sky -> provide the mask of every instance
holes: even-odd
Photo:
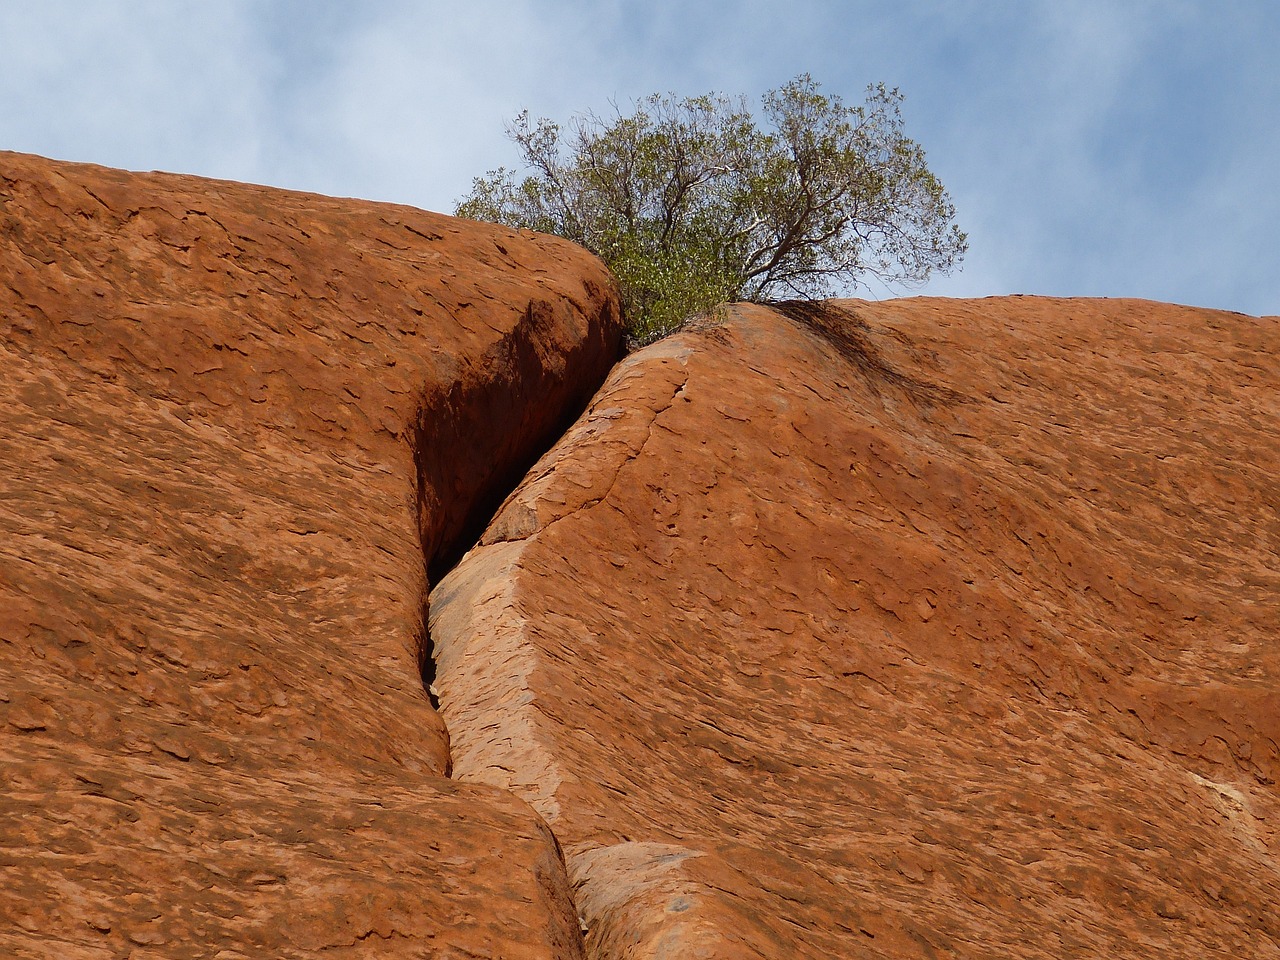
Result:
[[[406,204],[450,214],[477,174],[520,162],[503,124],[522,109],[557,120],[660,92],[684,96],[716,91],[752,99],[804,72],[851,103],[876,81],[901,89],[906,132],[926,149],[929,166],[949,190],[971,247],[960,271],[913,288],[872,283],[859,296],[1039,294],[1061,296],[1131,296],[1266,315],[1280,312],[1280,4],[1274,0],[591,0],[39,0],[0,0],[0,149],[137,170],[164,170]]]

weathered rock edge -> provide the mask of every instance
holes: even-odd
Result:
[[[453,732],[456,776],[513,790],[543,813],[565,846],[592,958],[815,956],[1201,957],[1207,952],[1280,958],[1277,776],[1280,769],[1280,588],[1274,546],[1280,533],[1279,321],[1143,302],[999,298],[791,305],[791,320],[759,307],[738,307],[724,324],[670,338],[621,362],[584,415],[511,496],[477,546],[431,595],[443,711]]]
[[[603,266],[570,243],[403,208],[166,174],[139,174],[0,153],[0,685],[0,952],[19,957],[209,954],[222,957],[477,954],[544,958],[581,956],[581,938],[556,840],[530,809],[507,793],[449,781],[447,733],[421,688],[427,572],[463,544],[475,517],[570,420],[616,359],[620,334],[617,295]]]

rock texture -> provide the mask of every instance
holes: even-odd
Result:
[[[1280,321],[1141,302],[1014,298],[964,302],[925,300],[735,308],[726,319],[634,353],[616,369],[588,411],[505,504],[479,545],[432,593],[432,630],[457,777],[513,790],[540,810],[564,845],[592,957],[1280,957],[1280,460]]]
[[[426,566],[446,563],[487,501],[499,496],[586,401],[616,357],[619,329],[613,284],[600,264],[567,243],[400,208],[158,174],[140,175],[0,153],[0,783],[0,955],[19,957],[581,956],[581,939],[556,841],[525,803],[492,788],[448,781],[448,737],[423,688]]]
[[[577,422],[568,426],[617,355],[618,305],[603,267],[570,244],[400,208],[164,175],[137,175],[0,153],[0,955],[28,958],[355,957],[654,958],[670,957],[1280,957],[1280,368],[1280,321],[1130,301],[910,301],[743,307],[627,358]],[[567,427],[461,563],[426,597],[529,462]],[[448,730],[423,687],[436,681]]]

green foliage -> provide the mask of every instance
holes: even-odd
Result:
[[[472,193],[456,206],[457,215],[560,235],[583,245],[603,259],[619,280],[632,343],[650,342],[678,327],[686,318],[726,301],[828,296],[872,276],[887,282],[923,281],[935,270],[946,272],[961,261],[967,245],[944,187],[926,167],[924,151],[902,132],[901,94],[882,85],[869,87],[864,105],[847,107],[838,96],[824,95],[806,74],[763,96],[764,129],[756,123],[743,100],[715,94],[683,99],[655,94],[636,103],[629,116],[618,111],[607,121],[591,113],[576,117],[566,127],[522,112],[506,129],[532,173],[521,179],[504,167],[474,180]]]

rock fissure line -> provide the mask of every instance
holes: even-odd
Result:
[[[451,779],[455,777],[453,738],[444,715],[441,695],[436,685],[438,669],[436,644],[432,633],[430,593],[438,581],[428,583],[428,591],[422,602],[421,641],[419,645],[419,666],[421,681],[428,700],[440,719],[446,746],[446,764],[444,776]],[[546,445],[523,469],[510,471],[509,482],[497,485],[497,489],[503,491],[497,499],[497,506],[477,506],[467,524],[479,532],[465,538],[466,546],[453,548],[456,556],[449,568],[440,570],[440,580],[444,579],[478,543],[481,535],[511,494],[518,489],[521,481],[536,462],[557,444],[568,430],[566,426],[549,440]],[[569,949],[579,957],[585,954],[584,938],[590,929],[578,901],[580,893],[571,882],[565,894],[577,920],[577,943]],[[546,818],[539,818],[552,842],[561,868],[568,877],[568,867],[560,838]],[[512,789],[499,788],[522,803],[528,801]],[[501,766],[508,777],[515,778],[518,771],[513,767]],[[432,558],[424,552],[424,562],[431,570]],[[569,422],[569,427],[582,415],[580,410]]]
[[[640,458],[651,439],[659,418],[668,411],[687,386],[687,376],[676,385],[671,398],[659,409],[653,412],[647,425],[645,436],[637,445],[621,458],[613,471],[606,490],[601,495],[589,497],[579,504],[553,517],[534,522],[534,528],[515,532],[508,529],[499,534],[484,538],[485,545],[516,542],[548,532],[557,524],[609,501],[626,467]],[[553,468],[536,477],[534,482],[551,477]],[[490,520],[496,519],[508,503],[506,499]],[[513,488],[512,493],[534,485],[530,483]],[[590,422],[589,410],[579,420]],[[567,429],[556,441],[556,444],[570,433]],[[554,442],[548,451],[554,447]]]
[[[598,382],[584,382],[570,397],[564,411],[536,433],[519,456],[512,455],[506,463],[496,456],[483,469],[484,479],[469,494],[446,506],[436,500],[436,490],[460,490],[464,481],[474,479],[474,473],[463,471],[467,461],[455,461],[454,472],[434,454],[442,448],[456,449],[468,439],[486,435],[482,425],[459,415],[457,411],[488,413],[512,398],[505,394],[532,391],[528,384],[489,381],[469,396],[458,396],[451,390],[447,409],[434,408],[428,403],[421,404],[409,440],[415,463],[416,518],[427,578],[416,650],[420,680],[428,701],[440,717],[448,749],[445,776],[453,777],[452,747],[436,684],[438,665],[430,623],[430,592],[475,546],[494,517],[536,463],[568,432],[584,413],[596,388],[608,377],[612,367],[601,374]],[[536,365],[538,344],[525,326],[507,334],[484,361],[521,373]],[[525,317],[532,322],[538,313],[532,303]],[[434,500],[437,509],[428,512]]]
[[[503,482],[497,484],[490,504],[476,504],[465,527],[473,531],[444,552],[454,558],[447,568],[434,562],[424,551],[424,560],[435,573],[429,584],[432,590],[445,581],[449,575],[480,541],[484,531],[516,492],[537,462],[589,415],[589,405],[584,404],[582,408],[575,411],[522,468],[505,471]],[[423,645],[420,665],[424,690],[441,718],[449,744],[447,776],[455,777],[454,740],[444,715],[441,691],[436,687],[438,651],[431,627],[430,594],[423,605]],[[627,465],[642,455],[653,434],[659,418],[676,402],[688,385],[688,375],[670,385],[671,395],[648,415],[643,438],[620,458],[608,488],[602,495],[593,497],[573,508],[568,515],[575,514],[609,500],[621,474]],[[547,754],[542,759],[551,766],[538,779],[552,788],[565,774],[556,758]],[[578,903],[579,891],[574,885],[569,892],[570,900],[579,919],[581,934],[589,932],[584,910]],[[529,772],[515,765],[488,763],[487,768],[502,771],[510,782]],[[561,840],[545,817],[553,811],[541,809],[547,828],[566,867]],[[492,784],[526,802],[530,798],[520,795],[513,783],[506,785]],[[564,517],[560,516],[548,520],[528,535],[544,531]],[[421,474],[424,445],[420,441],[415,447]],[[497,541],[503,544],[525,538],[510,538]],[[519,686],[518,677],[512,680]],[[609,379],[607,373],[601,383]]]

